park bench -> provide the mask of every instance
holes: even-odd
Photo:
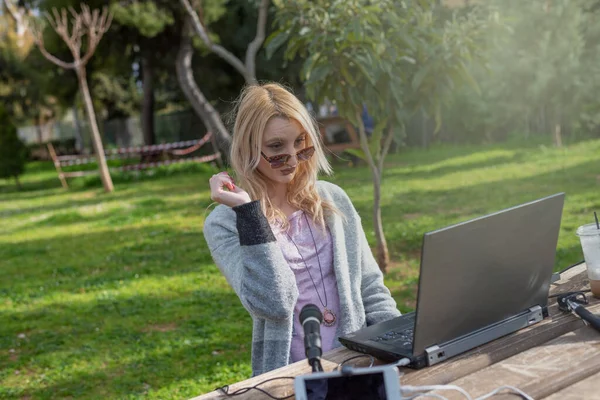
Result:
[[[320,118],[317,120],[322,139],[326,147],[332,152],[337,153],[341,153],[347,149],[360,149],[360,144],[357,132],[352,124],[346,120],[338,116],[330,116],[328,117]]]
[[[109,149],[105,150],[105,156],[107,160],[119,159],[124,160],[137,158],[139,162],[116,167],[111,167],[110,170],[120,172],[141,170],[185,162],[204,163],[214,161],[221,164],[221,154],[217,149],[212,135],[209,131],[205,136],[200,139],[145,146],[137,146]],[[98,169],[88,170],[77,170],[63,171],[63,167],[81,166],[97,162],[96,157],[92,155],[57,155],[52,143],[48,143],[47,147],[57,172],[63,188],[68,189],[67,178],[95,175],[99,173]],[[208,142],[212,143],[214,153],[208,155],[189,157],[188,155],[197,151]]]

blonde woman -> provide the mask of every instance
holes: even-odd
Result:
[[[258,375],[305,358],[302,329],[298,317],[303,306],[311,302],[321,308],[324,318],[321,330],[323,352],[341,346],[336,337],[400,315],[388,289],[384,285],[381,273],[369,247],[359,217],[346,193],[334,184],[317,180],[318,172],[331,173],[315,123],[302,103],[281,85],[271,83],[246,87],[238,100],[230,159],[236,180],[223,171],[210,178],[211,198],[219,204],[205,220],[204,234],[214,260],[253,319],[252,356],[253,375]]]

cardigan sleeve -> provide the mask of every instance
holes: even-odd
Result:
[[[298,296],[298,292],[293,272],[289,269],[266,218],[262,212],[259,201],[254,201],[232,209],[225,206],[218,206],[207,218],[204,225],[204,235],[214,261],[238,296],[242,304],[252,316],[269,320],[281,320],[289,318],[292,314]]]

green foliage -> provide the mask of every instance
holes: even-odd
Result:
[[[53,116],[60,114],[60,101],[54,94],[48,92],[52,79],[52,70],[39,69],[35,54],[30,53],[24,58],[14,49],[9,46],[0,45],[0,100],[15,123],[24,124],[36,122],[40,115]]]
[[[155,2],[151,1],[135,1],[130,3],[124,4],[117,2],[113,3],[110,7],[116,21],[121,24],[126,26],[135,27],[144,36],[150,38],[154,37],[163,31],[165,27],[174,23],[174,18],[169,9],[159,8]]]
[[[467,65],[481,88],[480,93],[465,87],[457,88],[453,95],[453,101],[444,112],[446,127],[452,137],[458,140],[487,141],[504,140],[509,133],[517,131],[527,135],[536,134],[548,136],[553,133],[556,125],[561,125],[563,135],[594,134],[600,130],[600,104],[597,94],[600,89],[600,27],[598,10],[592,12],[587,1],[556,0],[551,2],[543,0],[526,1],[510,0],[496,0],[486,2],[477,8],[494,16],[501,22],[487,33],[483,56],[486,60],[486,69],[476,65]]]
[[[38,23],[44,18],[42,12],[69,7],[79,10],[82,3],[96,9],[108,4],[116,16],[88,65],[88,81],[97,113],[107,119],[139,115],[144,61],[150,61],[152,71],[156,113],[174,109],[189,109],[190,105],[179,86],[175,70],[175,64],[185,13],[179,1],[163,0],[150,1],[54,0],[22,0],[25,6],[39,11]],[[74,106],[82,108],[75,74],[50,64],[35,47],[23,60],[6,57],[0,52],[0,98],[19,125],[33,125],[39,116],[41,107],[58,118],[68,109]],[[257,3],[244,0],[203,0],[197,9],[213,40],[243,59],[248,44],[256,33]],[[196,51],[193,62],[194,73],[198,84],[221,112],[228,111],[245,82],[226,62],[214,54],[203,51],[204,45],[195,37]],[[257,77],[262,80],[283,80],[295,87],[301,86],[298,77],[299,63],[296,59],[283,68],[282,51],[276,53],[269,61],[261,50],[256,56]],[[70,50],[48,25],[44,33],[44,41],[49,52],[66,61],[71,60]],[[269,20],[273,19],[273,7],[269,12]],[[0,26],[0,37],[6,27]],[[267,23],[267,35],[272,30]],[[4,41],[0,41],[0,48],[4,47]]]
[[[292,58],[299,54],[305,61],[301,74],[305,82],[308,96],[319,101],[329,98],[337,105],[339,113],[357,126],[361,126],[360,113],[364,104],[377,123],[371,141],[370,149],[375,161],[382,156],[380,145],[383,130],[389,126],[404,126],[412,115],[421,109],[435,117],[439,127],[441,104],[448,93],[463,82],[476,86],[465,65],[477,56],[479,32],[486,21],[473,14],[442,21],[436,1],[403,1],[383,0],[375,3],[364,0],[337,1],[333,0],[305,1],[277,1],[278,11],[276,22],[280,29],[269,37],[266,49],[270,54],[289,39],[285,56]]]
[[[93,73],[91,87],[92,85],[94,96],[93,101],[107,110],[107,119],[117,118],[121,118],[136,114],[140,106],[141,96],[132,76],[128,81],[125,77],[116,76],[106,72],[98,72]]]
[[[27,148],[17,135],[17,129],[11,121],[8,115],[2,106],[0,106],[0,178],[13,178],[18,179],[18,176],[24,172],[25,164],[27,160]]]

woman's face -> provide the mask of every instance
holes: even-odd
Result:
[[[263,137],[261,149],[264,156],[261,155],[258,169],[262,174],[275,183],[281,183],[286,184],[291,182],[297,172],[298,161],[296,153],[306,147],[308,135],[299,123],[294,120],[290,120],[280,117],[275,117],[270,119],[266,126]],[[292,155],[284,166],[276,169],[272,168],[270,164],[265,158],[279,155],[286,154]]]

